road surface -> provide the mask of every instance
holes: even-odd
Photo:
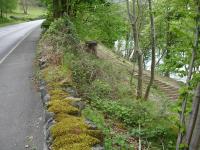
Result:
[[[34,70],[33,64],[37,42],[39,39],[41,31],[40,26],[42,22],[41,20],[39,21],[34,21],[0,28],[0,150],[39,150],[43,150],[43,110],[39,94],[36,90],[33,83],[32,79]]]

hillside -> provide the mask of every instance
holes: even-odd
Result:
[[[177,130],[173,122],[170,118],[177,117],[171,110],[175,102],[166,97],[168,93],[160,94],[163,92],[157,88],[152,89],[150,101],[141,101],[139,104],[136,99],[136,90],[134,84],[130,85],[130,71],[132,64],[124,60],[100,44],[98,48],[97,57],[89,53],[84,52],[83,45],[76,43],[75,37],[71,37],[70,34],[63,34],[63,31],[67,32],[71,31],[71,26],[64,26],[71,23],[60,19],[51,26],[47,31],[40,42],[40,50],[38,54],[41,66],[40,67],[41,71],[38,72],[39,78],[45,80],[51,99],[47,104],[48,111],[55,113],[55,119],[57,123],[50,130],[60,126],[70,116],[61,118],[59,117],[64,110],[63,105],[65,106],[66,112],[67,114],[71,114],[71,105],[77,107],[82,112],[83,116],[95,124],[101,131],[104,136],[103,144],[107,150],[114,146],[116,148],[134,147],[137,148],[139,135],[136,132],[144,132],[144,137],[149,136],[148,140],[152,143],[152,147],[160,149],[159,138],[162,134],[164,140],[175,138]],[[61,137],[56,133],[52,133],[55,140],[51,148],[56,149],[65,148],[68,143],[68,138],[62,142],[64,145],[56,144]],[[79,97],[78,101],[75,106],[73,102],[69,105],[64,103],[68,99],[72,99],[68,97]],[[164,81],[160,81],[158,76],[158,87],[166,82]],[[63,132],[61,128],[56,132]],[[86,145],[83,143],[73,143],[76,144]],[[59,39],[65,39],[64,43]],[[59,25],[60,30],[56,30]],[[137,82],[135,77],[133,82]],[[152,120],[157,122],[152,124]],[[171,146],[166,143],[165,142],[166,146]],[[60,120],[56,120],[58,116]],[[72,142],[72,147],[75,149]],[[169,85],[168,79],[166,81]],[[147,146],[145,143],[144,148]],[[77,34],[71,34],[74,36]]]
[[[155,1],[149,0],[145,2],[131,0],[124,3],[113,1],[102,0],[90,1],[73,1],[57,0],[59,1],[46,2],[48,6],[48,16],[42,26],[44,35],[43,33],[39,46],[37,63],[39,67],[36,75],[41,92],[45,90],[45,96],[42,96],[43,101],[47,114],[51,114],[46,126],[47,138],[46,146],[53,150],[66,149],[77,150],[88,149],[103,149],[107,150],[124,149],[136,149],[143,150],[148,149],[157,150],[164,149],[162,150],[199,149],[200,136],[199,132],[200,120],[198,117],[200,113],[199,92],[200,73],[199,62],[199,48],[200,2],[196,0],[194,1]],[[186,83],[177,82],[169,77],[174,74],[180,78],[187,78]],[[147,62],[151,62],[150,71],[145,70]]]

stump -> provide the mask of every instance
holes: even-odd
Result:
[[[86,52],[90,53],[96,56],[97,56],[97,45],[98,45],[96,41],[87,41],[85,42],[86,48]]]

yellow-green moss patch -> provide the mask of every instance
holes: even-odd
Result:
[[[64,98],[68,96],[68,94],[61,89],[53,89],[55,90],[50,90],[49,92],[52,98],[53,97],[57,97]]]
[[[91,147],[94,146],[94,145],[99,143],[99,140],[88,135],[83,133],[84,134],[67,134],[64,136],[60,136],[55,139],[53,144],[52,147],[53,150],[61,150],[59,149],[68,150],[91,150]]]
[[[48,111],[50,112],[54,112],[56,114],[60,114],[58,113],[62,114],[66,114],[64,113],[68,114],[75,115],[79,113],[79,110],[76,108],[70,105],[68,101],[66,100],[53,100],[49,102],[48,105]]]
[[[99,131],[92,131],[88,130],[88,126],[84,123],[84,119],[80,117],[68,116],[66,116],[66,118],[62,120],[53,126],[52,125],[51,132],[52,136],[54,140],[53,142],[52,149],[55,150],[61,150],[59,149],[68,150],[85,150],[89,149],[96,144],[101,143],[99,142],[101,141],[91,134],[92,133],[95,135],[99,134]]]

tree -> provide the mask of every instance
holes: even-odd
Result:
[[[150,89],[152,85],[154,80],[155,68],[155,60],[156,62],[155,58],[156,48],[156,42],[155,44],[156,39],[155,32],[154,17],[152,9],[152,1],[150,0],[148,0],[149,4],[149,12],[150,16],[151,32],[151,37],[150,35],[151,41],[151,47],[152,51],[151,54],[152,55],[151,59],[152,57],[151,62],[151,75],[149,83],[147,87],[146,92],[144,98],[146,100],[147,100],[149,95]]]
[[[131,12],[130,4],[129,0],[127,0],[127,9],[130,22],[132,28],[134,44],[134,52],[136,56],[137,54],[138,66],[138,76],[137,93],[137,99],[138,99],[142,98],[143,80],[143,53],[140,48],[139,45],[139,30],[138,26],[141,20],[140,21],[140,16],[139,16],[141,12],[140,13],[141,3],[140,5],[139,1],[134,0],[130,1],[132,2],[132,10]],[[133,55],[133,51],[132,54],[130,57],[134,56]],[[138,14],[137,12],[138,10]]]
[[[190,150],[198,150],[196,149],[200,148],[200,82],[197,87],[196,94],[193,101],[192,112],[189,123],[188,128],[186,134],[186,143],[188,146]]]
[[[194,42],[192,50],[192,56],[191,61],[189,66],[189,70],[188,72],[186,86],[188,87],[190,86],[190,82],[192,78],[193,71],[194,65],[196,58],[196,56],[198,48],[199,40],[200,24],[200,4],[199,0],[195,0],[196,8],[196,14],[195,21],[196,19],[195,32]],[[182,103],[182,109],[180,117],[180,125],[182,129],[185,125],[185,113],[187,105],[187,97],[185,97]],[[180,144],[183,142],[185,134],[180,130],[179,133],[177,140],[177,142],[176,149],[178,150],[180,148]],[[189,130],[187,134],[187,142],[189,145],[193,131],[193,125],[195,124],[190,125]]]
[[[0,16],[2,19],[4,14],[9,12],[15,9],[17,5],[17,0],[0,0]]]
[[[29,4],[28,0],[20,0],[20,3],[23,10],[24,14],[28,14],[28,4]]]

